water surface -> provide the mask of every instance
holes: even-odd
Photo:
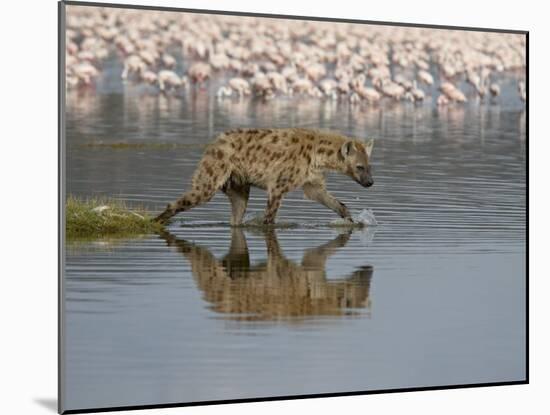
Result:
[[[371,208],[380,225],[366,229],[344,230],[326,226],[336,217],[332,211],[305,199],[299,190],[288,195],[279,214],[279,221],[299,226],[291,229],[229,228],[229,203],[222,193],[207,204],[178,216],[163,235],[148,235],[132,240],[69,243],[66,252],[66,409],[150,404],[520,380],[525,379],[525,112],[512,80],[503,75],[501,98],[439,109],[431,100],[421,105],[385,103],[371,108],[327,100],[279,98],[271,101],[215,98],[216,81],[206,90],[194,87],[176,96],[159,95],[153,89],[120,82],[116,60],[111,60],[95,90],[69,90],[67,97],[67,192],[76,196],[109,195],[157,212],[186,190],[204,145],[224,130],[236,127],[327,127],[355,137],[375,137],[373,158],[375,186],[366,190],[342,175],[329,174],[328,189],[355,212]],[[254,189],[248,210],[257,214],[265,208],[265,192]],[[142,147],[113,149],[108,143],[144,143]]]

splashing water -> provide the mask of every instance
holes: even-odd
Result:
[[[329,226],[356,226],[360,227],[373,226],[377,226],[378,224],[373,212],[371,209],[364,209],[356,213],[352,214],[353,223],[341,218],[334,220],[330,222]]]
[[[312,228],[328,226],[335,227],[371,227],[379,225],[372,210],[368,209],[364,209],[353,214],[352,217],[353,222],[340,218],[334,220],[328,223],[329,224],[318,222],[304,222],[300,223],[292,222],[284,222],[278,221],[274,227],[281,228],[308,227],[314,227]],[[263,222],[264,218],[263,212],[248,212],[243,219],[243,226],[264,226]]]
[[[260,212],[250,212],[246,213],[242,221],[243,225],[249,225],[247,226],[254,225],[259,226],[263,224],[263,217],[264,215]]]
[[[261,227],[266,226],[264,223],[264,216],[263,212],[249,212],[244,216],[242,225],[246,227]],[[289,228],[306,227],[311,226],[311,224],[292,222],[277,221],[273,226],[277,228]]]
[[[372,226],[377,226],[378,224],[373,211],[370,209],[364,209],[352,218],[354,219],[352,220],[365,224],[363,225]]]

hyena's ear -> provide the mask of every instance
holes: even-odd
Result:
[[[370,158],[372,151],[374,143],[374,141],[372,138],[365,143],[365,148],[367,156]]]
[[[350,140],[348,140],[342,145],[340,150],[341,154],[344,158],[348,157],[354,150],[353,142]]]

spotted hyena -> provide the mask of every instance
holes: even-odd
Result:
[[[251,185],[268,191],[268,200],[263,223],[273,224],[284,195],[288,192],[302,187],[307,198],[321,203],[347,220],[351,221],[350,212],[344,204],[327,192],[325,182],[325,172],[331,170],[343,173],[365,187],[370,187],[373,183],[371,172],[370,158],[373,146],[373,139],[367,142],[326,131],[292,128],[294,129],[240,129],[228,131],[220,135],[213,143],[208,146],[193,176],[191,189],[175,202],[169,205],[155,220],[164,223],[174,215],[209,201],[219,189],[229,197],[232,207],[231,225],[241,224],[247,205]]]

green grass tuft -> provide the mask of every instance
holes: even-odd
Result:
[[[102,198],[79,199],[69,195],[66,202],[66,235],[67,239],[90,239],[108,237],[126,237],[154,233],[162,230],[163,226],[158,223],[154,222],[147,212],[143,209],[134,209],[130,210],[123,202],[114,199]]]

